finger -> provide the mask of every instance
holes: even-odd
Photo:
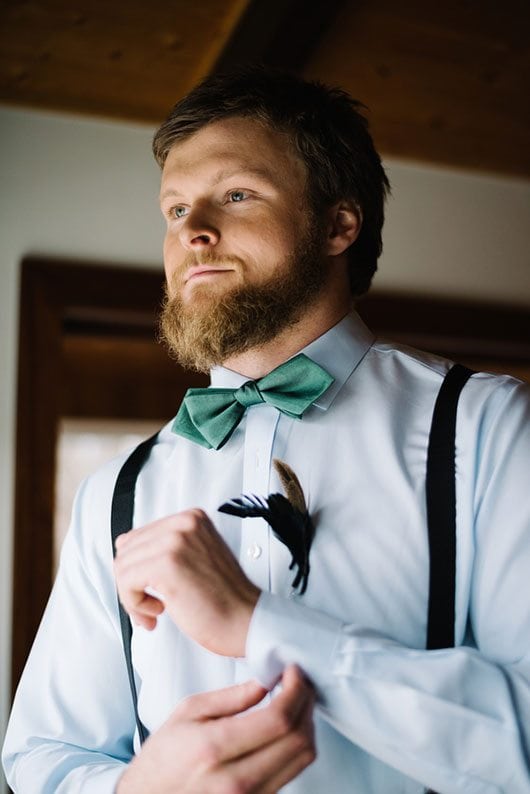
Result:
[[[190,696],[180,703],[173,713],[176,719],[180,720],[184,719],[202,721],[210,719],[223,718],[239,714],[258,704],[268,692],[255,680],[249,680],[244,683],[221,689]]]
[[[217,561],[217,556],[212,562],[212,550],[211,545],[204,536],[199,538],[198,534],[193,536],[188,532],[184,532],[172,526],[171,530],[167,528],[162,532],[154,531],[137,540],[132,541],[117,549],[116,557],[114,563],[116,576],[122,579],[131,574],[137,579],[142,576],[145,582],[157,583],[160,578],[169,578],[174,579],[176,570],[191,565],[201,565],[206,558],[210,566]],[[136,530],[139,535],[143,530]]]
[[[130,612],[129,616],[134,625],[141,627],[149,631],[151,631],[155,629],[157,625],[157,618],[144,615],[141,613]]]
[[[285,687],[267,706],[244,715],[236,720],[231,719],[221,720],[212,727],[212,738],[220,752],[219,761],[225,762],[253,752],[288,734],[297,723],[306,705],[314,702],[314,691],[298,668],[290,667],[284,674]]]
[[[151,556],[154,549],[158,549],[162,552],[170,549],[172,539],[174,524],[172,516],[158,520],[144,527],[134,529],[117,537],[115,541],[116,557],[116,561],[123,561],[124,559],[137,558],[142,555]]]
[[[156,597],[144,592],[142,598],[140,599],[135,607],[135,611],[139,612],[145,615],[153,616],[157,616],[163,612],[165,608],[163,601]]]
[[[284,762],[283,757],[277,757],[273,763],[269,758],[270,767],[272,774],[264,781],[262,786],[259,790],[260,794],[275,794],[298,775],[316,759],[316,748],[314,740],[313,715],[314,703],[309,702],[301,718],[300,726],[306,739],[299,745],[286,748],[287,756]]]
[[[203,528],[218,534],[211,520],[201,509],[193,509],[166,516],[142,527],[137,528],[121,535],[116,540],[116,548],[129,550],[160,539],[164,540],[170,537],[172,530],[184,532]]]
[[[242,791],[250,791],[256,794],[274,794],[295,777],[314,760],[315,755],[312,719],[313,703],[308,701],[296,725],[286,734],[281,736],[269,744],[224,765],[222,773],[229,779],[237,781]]]
[[[129,583],[124,583],[123,577],[117,576],[117,587],[120,601],[123,607],[135,624],[143,626],[144,628],[153,629],[157,623],[157,617],[165,611],[165,603],[159,598],[133,586]]]
[[[166,519],[146,527],[133,530],[128,533],[119,536],[116,540],[116,557],[118,560],[131,558],[136,559],[146,554],[150,556],[157,549],[163,552],[171,551],[176,534],[181,531],[178,526]]]
[[[310,766],[316,758],[316,751],[313,748],[295,753],[294,758],[290,749],[288,751],[289,755],[285,761],[281,760],[278,765],[279,772],[273,777],[261,784],[259,788],[249,789],[251,791],[259,792],[259,794],[275,794],[302,773],[306,767]]]
[[[165,557],[160,555],[156,549],[151,549],[151,554],[143,556],[139,555],[135,560],[135,554],[123,556],[114,561],[114,573],[119,595],[122,602],[126,609],[130,610],[141,607],[143,601],[150,606],[155,602],[160,602],[163,594],[164,585],[175,580],[176,574],[174,569]]]
[[[157,624],[157,619],[159,615],[163,613],[165,609],[164,604],[156,599],[148,597],[141,604],[139,608],[135,609],[126,610],[134,623],[150,630],[155,628]]]
[[[115,544],[115,548],[117,549],[122,547],[126,544],[128,536],[129,536],[130,532],[124,532],[116,537],[114,542]]]
[[[314,692],[314,690],[308,679],[298,665],[290,664],[283,671],[281,680],[282,690],[283,693],[288,693],[297,690],[302,686]]]
[[[190,586],[203,588],[204,581],[211,581],[226,580],[230,574],[233,591],[239,580],[233,576],[239,573],[243,579],[243,586],[249,584],[231,551],[225,546],[212,557],[212,549],[204,543],[191,545],[183,536],[176,538],[173,532],[173,538],[154,539],[148,543],[127,547],[119,553],[114,563],[114,573],[122,601],[131,609],[136,608],[143,599],[145,590],[151,595],[169,598]]]

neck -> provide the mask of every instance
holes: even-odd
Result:
[[[264,345],[258,348],[254,348],[232,357],[223,362],[224,367],[253,380],[263,377],[327,331],[341,320],[353,308],[349,298],[332,307],[314,306],[307,310],[299,320],[292,326],[286,329]]]

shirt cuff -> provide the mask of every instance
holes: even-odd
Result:
[[[246,656],[248,665],[261,684],[271,690],[279,680],[285,667],[290,664],[297,664],[316,687],[322,673],[331,670],[336,647],[341,634],[342,622],[293,600],[267,592],[262,592],[255,608],[248,632],[246,647]]]
[[[100,763],[88,764],[73,770],[69,773],[58,787],[54,786],[53,791],[57,794],[69,794],[80,791],[87,794],[115,794],[119,780],[127,768],[127,764],[120,762],[114,763]],[[38,789],[48,792],[52,790],[47,787],[43,789]]]

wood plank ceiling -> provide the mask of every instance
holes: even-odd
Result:
[[[262,60],[343,86],[367,105],[376,143],[384,155],[526,177],[530,176],[529,140],[530,4],[525,0],[446,0],[442,3],[419,0],[283,0],[203,0],[193,3],[175,0],[0,0],[0,103],[157,124],[172,105],[204,74],[242,62]]]

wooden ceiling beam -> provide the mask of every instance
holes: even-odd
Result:
[[[189,0],[118,0],[109,4],[108,0],[0,0],[0,103],[50,109],[159,124],[171,106],[207,74],[251,62],[271,65],[343,87],[370,107],[370,122],[376,144],[383,156],[530,177],[528,84],[530,72],[530,50],[527,43],[530,20],[529,0],[446,0],[442,3],[426,3],[422,0],[299,0],[204,0],[190,5]]]
[[[242,65],[252,63],[260,63],[295,72],[301,72],[312,55],[322,35],[331,25],[340,9],[344,4],[344,0],[328,0],[324,2],[309,3],[305,0],[251,0],[234,29],[220,56],[213,67],[212,72],[227,71]]]
[[[446,0],[442,3],[426,3],[422,0],[357,0],[346,3],[332,26],[322,35],[314,55],[304,71],[305,76],[340,85],[370,108],[370,123],[377,148],[386,156],[525,177],[530,176],[530,151],[528,145],[530,114],[528,87],[530,72],[530,49],[527,44],[530,28],[530,6],[527,0],[506,0],[501,4],[492,0]]]

